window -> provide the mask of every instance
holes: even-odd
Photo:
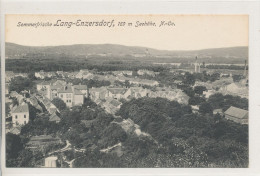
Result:
[[[16,114],[15,117],[16,120],[18,118]]]
[[[26,115],[24,115],[24,118],[26,118]]]
[[[68,101],[71,103],[71,100]]]
[[[59,95],[62,97],[60,98],[63,98],[63,94]]]
[[[26,124],[26,121],[24,121],[24,124]]]
[[[70,102],[68,100],[65,102]]]

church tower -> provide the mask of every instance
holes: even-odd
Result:
[[[195,65],[194,63],[195,69],[195,73],[200,73],[200,64],[198,62],[197,57],[196,55],[195,61]]]

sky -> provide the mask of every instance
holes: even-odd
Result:
[[[129,46],[140,46],[164,50],[194,50],[210,48],[217,48],[239,46],[248,46],[248,15],[6,15],[5,24],[6,34],[5,41],[22,45],[33,46],[52,46],[78,44],[105,44],[105,43],[126,45]],[[82,22],[100,22],[103,20],[109,22],[113,21],[114,27],[100,26],[70,26],[61,26],[61,22],[77,22],[78,19]],[[29,27],[19,26],[19,24],[32,23],[52,23],[52,26],[44,27]],[[155,23],[156,26],[134,26],[138,23],[149,22]],[[162,21],[168,22],[172,25],[167,25],[159,27]],[[54,26],[59,19],[59,26]],[[124,27],[121,22],[125,22]],[[127,25],[132,22],[132,26]],[[120,22],[121,26],[117,26]]]

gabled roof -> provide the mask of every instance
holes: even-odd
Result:
[[[19,134],[21,131],[21,127],[19,126],[15,127],[14,127],[10,129],[10,133],[17,134]]]
[[[117,107],[122,104],[122,103],[114,99],[110,98],[108,98],[106,104],[111,105],[115,107]]]
[[[59,93],[73,93],[72,86],[68,85],[66,86],[65,86],[58,90]]]
[[[78,89],[74,89],[74,94],[77,95],[84,95],[84,93],[83,93],[79,90]]]
[[[49,121],[60,121],[60,117],[57,116],[56,113],[54,113],[49,117]]]
[[[127,89],[123,88],[108,88],[107,90],[113,94],[124,94],[125,93]]]
[[[229,115],[240,119],[244,118],[248,118],[248,111],[246,110],[231,106],[228,110],[225,111],[225,115]]]
[[[91,88],[90,87],[89,92],[102,92],[107,91],[107,88],[106,87],[94,88],[95,87]]]
[[[14,110],[12,113],[27,113],[28,112],[29,114],[29,109],[28,104],[24,104],[20,105],[15,109]]]
[[[87,85],[74,85],[74,88],[80,90],[87,90]]]

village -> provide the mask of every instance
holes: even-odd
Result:
[[[208,112],[207,109],[203,111],[203,102],[206,102],[212,95],[217,94],[225,96],[230,95],[248,100],[248,75],[246,67],[240,80],[236,81],[232,78],[232,73],[211,73],[203,70],[203,74],[207,74],[211,75],[216,74],[217,78],[213,82],[194,79],[194,83],[187,88],[185,86],[189,80],[188,76],[196,74],[202,74],[202,64],[198,63],[196,59],[192,70],[174,69],[170,71],[176,78],[180,77],[186,79],[176,79],[172,81],[171,85],[167,85],[156,78],[162,73],[144,69],[135,71],[125,70],[120,71],[100,72],[93,70],[83,69],[73,72],[58,71],[54,72],[46,72],[43,70],[34,73],[34,90],[22,90],[19,93],[10,89],[10,85],[13,79],[18,77],[27,78],[29,74],[23,73],[6,72],[6,87],[5,91],[6,97],[6,133],[10,133],[19,135],[23,126],[29,123],[35,117],[31,117],[32,109],[38,114],[43,114],[47,115],[50,122],[60,123],[61,119],[60,115],[62,110],[57,107],[57,103],[61,100],[64,102],[67,108],[71,109],[78,106],[82,106],[86,100],[90,100],[103,109],[106,113],[111,114],[115,119],[120,118],[117,114],[123,103],[136,99],[148,97],[151,98],[162,98],[171,101],[175,101],[180,104],[190,106],[193,114],[209,113],[214,116],[216,115],[239,124],[248,124],[248,110],[237,107],[231,105],[225,108],[216,108]],[[60,139],[49,135],[42,135],[40,136],[31,136],[27,146],[28,149],[41,150],[44,146],[55,145],[61,147],[56,151],[61,152],[73,149],[69,141],[62,143]],[[46,156],[42,167],[61,167],[57,165],[58,157],[51,152]],[[146,133],[142,132],[139,126],[135,124],[130,120],[123,120],[120,124],[123,129],[129,130],[129,125],[134,127],[134,131],[138,134],[146,135]],[[86,81],[97,81],[105,84],[94,87],[83,83]],[[101,150],[106,152],[121,145],[121,143]],[[73,160],[67,162],[69,167],[73,167]],[[191,90],[195,94],[191,96],[187,90]],[[88,125],[88,120],[82,120],[82,123]],[[84,149],[78,149],[78,151],[84,152]],[[62,159],[66,162],[66,157]]]

